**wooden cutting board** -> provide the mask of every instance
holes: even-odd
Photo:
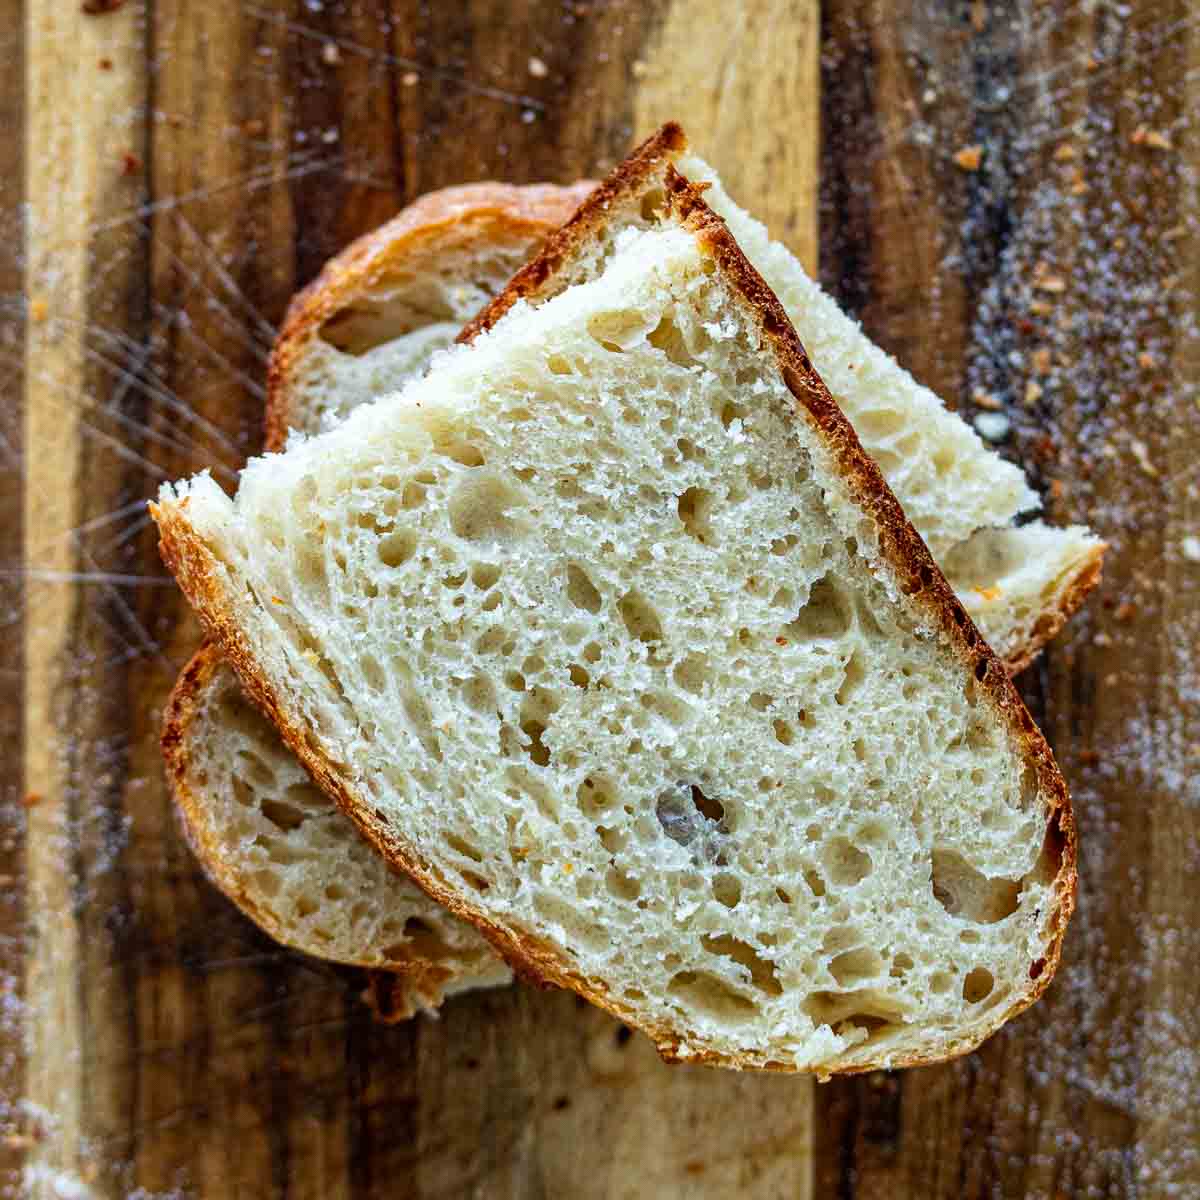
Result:
[[[1200,948],[1192,917],[1200,865],[1199,553],[1195,186],[1198,14],[1181,0],[1126,11],[1081,1],[925,5],[915,0],[529,0],[378,4],[328,0],[103,4],[29,0],[3,30],[6,70],[0,78],[0,344],[7,380],[0,420],[0,754],[5,755],[0,810],[0,1181],[12,1196],[684,1197],[1200,1195],[1200,1019],[1191,994]],[[156,752],[159,711],[198,631],[161,567],[142,504],[160,482],[209,465],[224,483],[260,442],[264,358],[288,299],[334,251],[427,189],[480,178],[563,181],[601,173],[664,117],[677,117],[742,200],[796,250],[884,344],[967,415],[999,410],[1010,423],[1001,448],[1030,467],[1054,520],[1089,519],[1114,543],[1103,593],[1023,684],[1074,785],[1082,830],[1084,887],[1062,975],[1046,999],[969,1059],[941,1068],[815,1085],[661,1065],[645,1041],[567,995],[517,988],[455,999],[438,1019],[381,1027],[358,1000],[358,977],[277,949],[206,884],[176,830]]]

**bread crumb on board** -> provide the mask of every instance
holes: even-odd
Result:
[[[975,416],[973,424],[976,430],[982,437],[991,442],[998,442],[1004,440],[1009,434],[1011,425],[1008,417],[1002,413],[994,412],[981,412]]]
[[[975,172],[980,168],[983,154],[982,146],[978,144],[965,146],[955,153],[953,160],[960,169],[969,172]]]
[[[1150,129],[1143,125],[1139,125],[1130,136],[1130,142],[1138,147],[1143,145],[1153,149],[1166,151],[1175,148],[1169,136],[1162,131]]]
[[[1147,475],[1153,477],[1159,477],[1158,469],[1151,460],[1148,447],[1139,439],[1131,439],[1130,445],[1131,451],[1141,470]]]

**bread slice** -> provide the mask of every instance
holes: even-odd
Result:
[[[1038,521],[1019,527],[980,530],[948,551],[939,564],[971,617],[1013,675],[1027,668],[1099,582],[1106,545],[1082,525],[1056,529]]]
[[[452,992],[510,982],[511,974],[475,929],[434,904],[405,876],[394,871],[360,835],[352,822],[320,791],[268,721],[247,699],[235,675],[211,645],[204,645],[181,675],[168,706],[163,745],[177,807],[193,851],[215,884],[278,943],[336,962],[380,969],[398,975],[388,1014],[397,1019],[437,1005]]]
[[[463,326],[498,294],[541,242],[565,221],[595,186],[587,180],[565,187],[550,185],[511,186],[490,181],[449,188],[424,195],[374,232],[359,239],[329,262],[313,282],[294,298],[275,345],[268,370],[266,449],[282,450],[290,428],[317,433],[364,400],[395,391],[426,366],[431,355],[454,340]]]
[[[524,303],[393,401],[360,408],[335,430],[248,465],[233,501],[207,475],[163,489],[154,508],[165,559],[242,679],[300,757],[381,851],[451,910],[476,924],[523,973],[573,989],[650,1034],[664,1056],[748,1068],[835,1072],[933,1061],[965,1051],[1038,996],[1055,970],[1074,895],[1074,832],[1067,792],[1043,738],[809,362],[784,312],[695,189],[668,170],[655,227],[618,236],[598,276],[533,309]],[[601,252],[611,194],[638,169],[637,159],[588,200],[569,226],[580,253]]]
[[[165,715],[162,741],[168,777],[185,834],[209,877],[241,910],[281,944],[329,960],[389,973],[387,983],[373,977],[370,995],[385,998],[388,1020],[436,1007],[448,993],[509,982],[511,973],[475,929],[434,904],[407,877],[389,868],[335,804],[316,788],[270,724],[245,700],[235,674],[208,642],[181,673]],[[315,282],[294,300],[273,353],[267,413],[268,448],[282,448],[289,426],[315,432],[370,394],[396,389],[424,372],[433,351],[450,343],[465,321],[502,289],[516,269],[567,218],[593,185],[586,182],[569,187],[474,184],[429,194],[331,261]]]
[[[680,126],[668,123],[629,158],[630,169],[605,192],[607,227],[600,239],[580,241],[568,227],[551,243],[545,261],[525,267],[500,303],[489,307],[463,332],[462,341],[496,320],[517,297],[536,304],[593,275],[623,228],[652,228],[670,164],[705,188],[706,203],[724,220],[748,258],[778,297],[809,356],[930,550],[942,565],[950,555],[976,573],[955,572],[951,581],[981,622],[981,631],[1014,672],[1028,665],[1099,581],[1106,544],[1082,526],[1058,530],[1039,522],[1016,529],[1011,518],[1039,506],[1019,469],[986,446],[975,431],[861,332],[861,328],[810,278],[794,255],[726,194],[715,171],[690,150]],[[996,565],[1024,562],[1028,569],[996,576]],[[970,538],[982,530],[982,546],[970,547]],[[1000,603],[979,602],[981,597],[999,597]]]

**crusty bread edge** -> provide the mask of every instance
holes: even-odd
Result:
[[[179,826],[189,847],[212,884],[280,946],[311,954],[310,950],[291,939],[287,925],[257,903],[226,863],[203,796],[192,784],[192,762],[189,750],[191,722],[200,714],[204,692],[223,661],[217,646],[206,640],[179,675],[165,710],[160,742]],[[389,975],[387,1018],[394,1021],[413,1015],[419,1010],[436,1008],[441,1002],[445,986],[455,977],[452,971],[416,955],[409,959],[383,965],[322,953],[323,960]]]
[[[816,1068],[822,1075],[931,1064],[967,1053],[1042,994],[1057,969],[1064,933],[1075,903],[1076,843],[1069,794],[1049,748],[1021,701],[1002,663],[982,639],[807,357],[780,303],[744,256],[722,221],[705,206],[699,190],[666,166],[671,204],[760,318],[763,337],[775,353],[785,383],[798,402],[798,410],[824,442],[858,502],[875,520],[880,536],[880,551],[909,595],[944,636],[1014,738],[1046,799],[1046,844],[1059,863],[1054,882],[1055,906],[1044,956],[1030,966],[1030,986],[982,1026],[939,1050]],[[176,509],[151,506],[160,530],[160,551],[244,683],[322,788],[335,798],[379,850],[452,913],[475,924],[525,981],[568,988],[649,1035],[664,1059],[795,1072],[792,1063],[764,1063],[686,1046],[676,1030],[644,1018],[607,994],[602,985],[571,970],[545,940],[505,929],[465,903],[462,896],[410,854],[372,807],[354,795],[320,746],[291,721],[246,643],[215,582],[215,556],[181,516],[189,501],[186,496]],[[679,125],[668,124],[651,137],[604,182],[485,312],[464,331],[463,340],[490,326],[521,297],[537,290],[572,249],[604,224],[609,204],[621,193],[632,194],[661,165],[667,152],[687,144]]]
[[[1010,651],[1005,660],[1005,666],[1011,676],[1015,676],[1031,665],[1049,642],[1055,638],[1073,614],[1079,610],[1092,590],[1100,583],[1108,544],[1101,542],[1092,548],[1079,564],[1072,568],[1073,573],[1067,585],[1059,592],[1051,606],[1043,609],[1032,625],[1028,634]]]
[[[446,188],[423,195],[378,229],[358,238],[328,262],[317,276],[292,299],[268,361],[264,448],[269,452],[283,450],[292,421],[292,380],[308,346],[326,322],[383,277],[397,260],[428,250],[435,251],[447,240],[491,242],[546,237],[563,223],[595,187],[594,182],[585,180],[566,186],[547,184],[511,185],[488,181]]]

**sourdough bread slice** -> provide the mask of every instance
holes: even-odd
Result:
[[[248,465],[233,501],[207,476],[163,489],[155,509],[165,559],[247,686],[315,776],[384,853],[448,908],[478,925],[519,970],[586,996],[649,1034],[665,1056],[749,1068],[831,1072],[933,1061],[965,1051],[1038,996],[1055,970],[1074,895],[1074,831],[1064,782],[1000,663],[978,634],[809,362],[783,311],[694,188],[668,171],[657,227],[618,236],[599,275],[534,309],[524,304],[393,401],[360,408],[335,430]],[[580,242],[605,236],[606,191],[597,192],[571,226]]]
[[[166,712],[162,742],[167,772],[184,832],[210,879],[251,919],[283,945],[332,961],[388,972],[387,982],[372,978],[370,994],[388,1019],[401,1019],[457,991],[508,982],[512,974],[475,930],[430,901],[406,876],[390,869],[337,806],[315,787],[273,727],[244,700],[235,674],[208,642],[181,673]],[[268,449],[282,447],[289,426],[314,433],[368,394],[396,389],[424,372],[433,351],[450,343],[465,321],[505,286],[515,269],[566,219],[593,185],[512,187],[487,182],[429,194],[331,261],[315,282],[294,300],[273,351],[267,413]],[[374,341],[382,317],[384,336]]]
[[[497,320],[518,297],[534,305],[597,273],[622,229],[654,227],[664,189],[664,173],[674,165],[705,189],[706,203],[725,220],[744,253],[778,297],[815,366],[922,537],[941,564],[953,552],[961,564],[973,566],[976,575],[955,574],[953,582],[981,620],[981,630],[1014,672],[1028,664],[1078,607],[1099,580],[1106,544],[1082,526],[1059,531],[1038,522],[1031,533],[1011,527],[1011,518],[1040,504],[1019,470],[986,445],[975,431],[866,336],[858,325],[810,278],[794,255],[727,195],[715,171],[690,150],[680,127],[669,123],[648,139],[604,185],[605,230],[595,238],[580,239],[570,224],[551,240],[544,258],[523,268],[507,291],[463,332],[462,341]],[[1000,579],[991,573],[996,563],[1026,563],[1029,569]],[[968,541],[982,529],[984,546],[971,548]],[[979,597],[1003,595],[1002,603],[980,603]]]
[[[163,746],[178,812],[191,847],[214,884],[278,943],[335,962],[379,969],[398,976],[389,998],[388,1018],[400,1019],[437,1006],[445,996],[461,990],[508,983],[512,975],[474,928],[436,905],[405,876],[393,870],[330,799],[319,790],[267,720],[246,697],[237,678],[212,645],[205,645],[193,658],[176,684],[166,715]]]

